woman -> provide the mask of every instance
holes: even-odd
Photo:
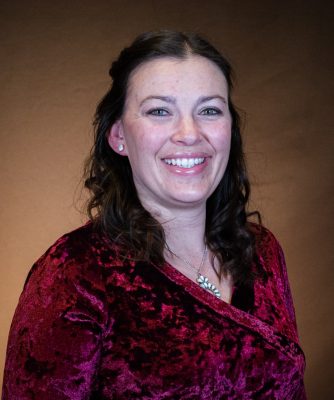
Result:
[[[8,347],[3,391],[5,399],[304,399],[303,377],[304,357],[299,346],[292,301],[282,251],[272,234],[261,226],[248,222],[246,210],[249,188],[243,156],[238,115],[231,100],[231,70],[227,61],[208,43],[197,35],[164,31],[143,34],[122,52],[111,68],[112,86],[97,108],[95,144],[87,168],[86,187],[93,193],[88,208],[91,222],[59,239],[33,267],[29,275],[12,323]]]

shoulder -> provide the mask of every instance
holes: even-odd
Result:
[[[53,244],[46,251],[35,263],[31,269],[26,280],[25,286],[31,281],[48,282],[49,285],[56,280],[61,279],[62,281],[69,280],[76,280],[79,278],[88,277],[91,279],[95,276],[96,278],[101,277],[102,271],[102,267],[121,263],[111,240],[100,230],[96,228],[90,222],[74,230],[63,235]]]
[[[255,244],[255,252],[256,256],[255,259],[256,263],[264,273],[264,276],[270,280],[274,280],[279,286],[284,287],[288,285],[288,281],[286,265],[284,253],[279,242],[273,233],[267,228],[259,224],[251,223],[249,227],[254,236]]]
[[[284,262],[284,257],[281,245],[273,233],[267,228],[261,225],[254,223],[250,223],[249,228],[252,233],[254,237],[255,243],[255,249],[257,257],[262,261],[261,264],[265,264],[263,266],[270,264],[274,261],[278,261],[279,265],[283,260]]]
[[[89,222],[84,225],[63,235],[53,244],[49,248],[42,257],[49,255],[53,255],[57,257],[66,257],[70,258],[75,257],[83,258],[93,254],[98,248],[108,245],[111,249],[111,241],[109,244],[105,235],[101,231],[97,230],[91,222]]]
[[[94,228],[93,224],[89,223],[63,235],[36,261],[30,270],[23,288],[15,316],[15,322],[19,325],[26,315],[34,315],[34,319],[43,314],[43,321],[48,320],[51,324],[53,320],[66,321],[74,312],[86,317],[86,321],[97,321],[100,327],[108,320],[108,292],[106,286],[106,277],[108,273],[108,266],[121,265],[112,244],[102,232]]]
[[[281,332],[298,341],[298,337],[293,302],[289,283],[287,270],[284,253],[280,244],[272,232],[266,228],[256,224],[252,224],[251,227],[255,237],[256,261],[265,272],[266,280],[257,281],[255,285],[255,304],[257,312],[261,319],[272,318],[272,314],[271,310],[275,309],[276,316],[280,317],[275,319],[275,323],[268,319],[270,324],[276,325]]]
[[[256,223],[250,222],[249,225],[249,229],[252,233],[254,236],[255,240],[255,244],[258,249],[263,248],[273,247],[280,246],[280,245],[277,239],[273,233],[267,228],[262,225]]]
[[[57,398],[56,390],[64,377],[64,387],[68,385],[67,375],[78,376],[79,366],[84,366],[86,375],[83,384],[75,383],[77,390],[89,387],[92,374],[98,362],[102,336],[109,331],[111,317],[109,313],[108,293],[105,283],[102,260],[98,257],[103,257],[102,250],[104,246],[107,254],[111,254],[107,249],[111,248],[101,233],[97,232],[90,223],[62,236],[39,258],[30,271],[18,303],[12,323],[8,343],[6,371],[8,385],[15,386],[15,393],[30,393],[33,386],[36,391],[36,398],[45,398],[42,393],[50,392],[50,398]],[[19,387],[14,385],[19,375],[21,379]],[[47,389],[42,384],[48,382]],[[37,391],[41,384],[41,391]],[[23,398],[22,395],[14,398]]]
[[[51,256],[64,260],[71,260],[75,259],[78,261],[83,261],[92,258],[99,260],[103,255],[105,263],[118,261],[118,253],[117,248],[113,243],[113,242],[102,230],[94,226],[93,222],[89,222],[84,225],[63,235],[52,245],[49,248],[42,257]],[[104,257],[108,254],[108,260]]]

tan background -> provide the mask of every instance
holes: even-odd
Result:
[[[298,319],[301,341],[307,357],[306,385],[310,399],[332,399],[333,325],[333,255],[331,241],[333,234],[333,130],[333,111],[330,97],[333,93],[333,79],[330,62],[333,16],[331,2],[317,1],[202,1],[52,0],[2,0],[0,4],[1,86],[0,115],[1,149],[0,159],[1,173],[1,271],[0,290],[2,310],[0,317],[0,369],[2,374],[6,342],[10,323],[26,275],[32,263],[61,234],[81,224],[86,218],[75,210],[74,204],[79,195],[82,164],[91,144],[91,121],[95,106],[108,86],[107,72],[110,62],[124,45],[141,31],[162,28],[199,31],[206,34],[231,60],[235,66],[238,82],[234,98],[237,104],[246,111],[245,139],[253,187],[253,205],[263,213],[265,223],[278,237],[285,250]]]

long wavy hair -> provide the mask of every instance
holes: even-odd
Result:
[[[251,267],[254,256],[254,238],[247,220],[246,206],[249,198],[250,186],[247,176],[240,131],[240,119],[231,98],[232,86],[232,70],[228,61],[207,41],[198,35],[192,33],[188,34],[172,31],[158,31],[145,33],[137,37],[132,44],[121,52],[117,60],[113,62],[109,72],[112,82],[110,88],[97,107],[94,123],[95,133],[95,141],[89,158],[85,167],[85,187],[92,193],[87,205],[88,215],[93,222],[102,229],[121,251],[124,257],[154,263],[164,263],[165,236],[163,227],[142,205],[137,195],[128,158],[119,155],[112,150],[108,142],[108,135],[112,126],[123,114],[129,81],[134,70],[142,64],[155,59],[166,57],[185,59],[191,55],[197,55],[208,59],[220,68],[228,84],[228,102],[232,120],[231,148],[227,167],[221,182],[207,201],[205,236],[206,242],[213,256],[217,258],[221,267],[218,273],[219,277],[229,272],[235,282],[248,283],[254,278]]]

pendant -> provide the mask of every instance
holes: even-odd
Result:
[[[198,276],[197,281],[200,287],[210,292],[218,298],[222,297],[221,296],[221,294],[217,288],[210,282],[209,282],[208,278],[199,273],[198,272]]]

